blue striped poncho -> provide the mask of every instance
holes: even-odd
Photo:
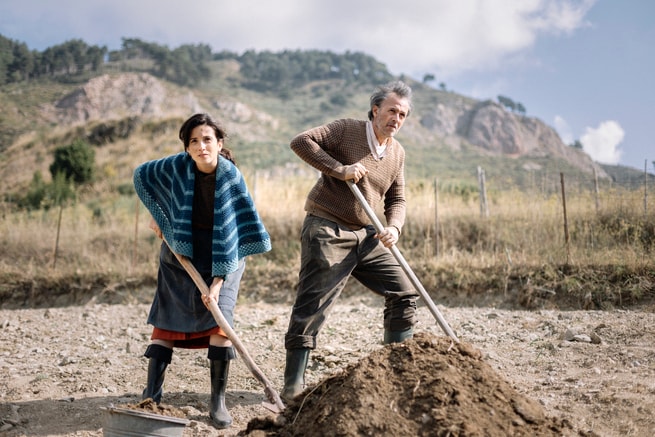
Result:
[[[237,270],[239,260],[246,256],[266,252],[271,249],[270,237],[260,219],[241,173],[229,160],[219,156],[216,180],[212,242],[212,276],[224,276]],[[192,226],[192,214],[195,174],[195,163],[185,152],[141,164],[134,171],[134,185],[138,196],[149,211],[161,230],[164,237],[174,252],[193,259]]]

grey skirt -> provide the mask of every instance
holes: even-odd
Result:
[[[171,251],[166,243],[162,242],[160,254],[157,289],[150,310],[147,322],[157,328],[173,331],[187,333],[202,332],[216,327],[217,323],[211,313],[205,306],[201,298],[201,293],[189,275]],[[236,271],[226,276],[219,297],[218,306],[231,327],[233,328],[234,310],[238,296],[240,282],[245,268],[245,259],[241,259]],[[209,287],[213,280],[211,272],[211,231],[194,231],[194,256],[192,262]]]

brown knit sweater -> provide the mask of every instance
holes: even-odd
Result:
[[[368,171],[367,175],[359,181],[358,186],[371,207],[376,211],[383,200],[387,226],[396,226],[400,232],[404,223],[406,211],[404,168],[405,152],[400,143],[394,139],[387,147],[385,157],[378,161],[372,155],[367,141],[366,128],[366,120],[342,119],[306,131],[296,136],[291,142],[291,149],[303,160],[321,172],[321,176],[310,192],[306,201],[305,209],[308,213],[331,220],[352,229],[358,229],[371,223],[364,209],[354,196],[344,180],[346,166],[359,162],[363,164]]]

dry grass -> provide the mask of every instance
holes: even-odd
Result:
[[[462,296],[474,293],[526,293],[533,288],[564,291],[579,301],[596,300],[599,306],[637,301],[655,296],[655,267],[653,261],[655,246],[655,224],[652,214],[647,218],[643,213],[643,197],[634,192],[613,192],[602,197],[598,212],[594,197],[586,193],[567,194],[567,212],[570,241],[566,245],[561,196],[507,191],[489,194],[489,217],[481,217],[477,198],[440,191],[437,197],[431,183],[411,183],[408,192],[408,215],[400,246],[402,253],[430,292]],[[99,290],[104,293],[155,282],[159,242],[147,227],[148,214],[133,196],[115,196],[111,198],[87,195],[86,199],[63,209],[56,256],[58,209],[28,213],[5,213],[0,221],[3,255],[0,259],[0,272],[4,279],[0,288],[0,303],[15,290],[67,288],[73,280],[81,289]],[[268,254],[251,258],[242,297],[290,301],[297,276],[299,252],[299,231],[304,215],[302,208],[306,194],[314,181],[312,176],[270,180],[247,173],[247,179],[261,215],[271,235],[274,249]],[[357,285],[349,288],[357,292]]]

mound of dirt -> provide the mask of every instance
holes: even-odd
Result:
[[[186,418],[186,414],[181,410],[173,406],[162,403],[158,404],[151,398],[147,398],[135,404],[129,403],[123,406],[119,405],[119,408],[132,409],[132,410],[141,411],[164,416],[182,418]]]
[[[482,353],[467,343],[456,344],[447,338],[428,333],[419,333],[413,339],[400,344],[392,344],[370,354],[341,372],[307,389],[287,406],[282,416],[275,418],[257,418],[250,421],[246,430],[238,435],[253,437],[279,437],[311,435],[316,437],[329,436],[503,436],[560,436],[572,430],[567,422],[547,417],[539,403],[521,394],[495,372],[482,358]]]

